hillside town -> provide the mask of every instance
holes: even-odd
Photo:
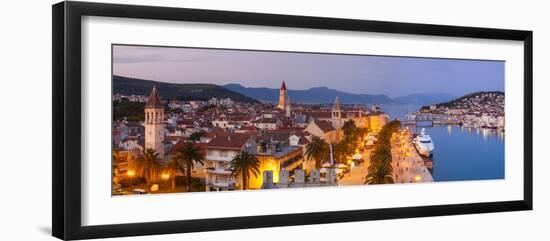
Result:
[[[469,127],[499,129],[504,130],[505,114],[504,105],[505,97],[503,92],[477,92],[472,94],[464,96],[448,102],[429,106],[424,106],[416,113],[407,115],[407,120],[431,120],[435,121],[439,124],[457,124]]]
[[[366,172],[351,171],[352,167],[362,165],[368,158],[381,132],[390,123],[388,115],[375,106],[369,107],[362,105],[342,105],[337,96],[332,104],[306,104],[292,103],[288,95],[286,83],[282,81],[278,103],[246,103],[234,101],[229,98],[212,98],[208,100],[164,100],[156,87],[152,87],[150,96],[126,96],[118,94],[113,94],[113,103],[131,102],[142,107],[141,117],[131,119],[116,113],[112,126],[113,166],[113,195],[176,192],[195,192],[339,185],[337,183],[358,184],[374,183],[385,177],[366,177]]]

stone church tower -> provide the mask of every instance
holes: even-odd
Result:
[[[333,126],[336,130],[340,130],[343,126],[343,122],[341,110],[338,96],[336,96],[335,99],[332,109],[332,115],[331,122]]]
[[[159,158],[163,159],[164,155],[164,107],[158,95],[157,90],[155,85],[145,106],[145,149],[153,149],[159,154]]]
[[[337,97],[336,95],[332,110],[332,119],[341,119],[341,111],[339,101],[338,95]]]
[[[285,108],[287,105],[288,98],[287,95],[287,91],[286,86],[284,80],[283,82],[280,89],[279,101],[278,108],[282,110],[285,110]]]

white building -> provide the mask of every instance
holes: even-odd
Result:
[[[282,121],[277,118],[266,118],[262,117],[252,122],[252,125],[257,128],[263,130],[274,130],[279,129],[282,125],[283,124]]]
[[[205,161],[206,179],[206,191],[211,191],[234,190],[236,185],[241,180],[235,180],[230,169],[230,163],[235,156],[244,151],[254,154],[255,152],[256,145],[254,136],[249,134],[233,133],[221,133],[215,135],[205,147],[206,151]]]

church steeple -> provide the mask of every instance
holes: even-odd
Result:
[[[339,100],[338,96],[336,96],[335,99],[332,110],[332,118],[335,119],[341,119],[341,112]]]
[[[339,112],[340,108],[339,97],[337,96],[336,95],[335,100],[333,106],[333,110],[338,110]]]
[[[156,86],[157,85],[153,86],[153,89],[147,102],[145,107],[148,108],[162,108],[163,106],[159,96],[158,95]]]
[[[280,89],[279,102],[277,108],[278,108],[284,111],[285,110],[286,110],[288,98],[287,93],[286,85],[284,81],[283,81]]]

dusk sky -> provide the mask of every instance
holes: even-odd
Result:
[[[447,59],[342,55],[332,54],[318,54],[206,49],[124,46],[113,46],[113,74],[123,76],[175,83],[208,83],[222,85],[233,83],[238,83],[246,87],[258,87],[279,88],[284,79],[288,89],[306,89],[323,86],[345,92],[367,94],[384,94],[393,97],[416,93],[445,93],[458,96],[477,91],[504,90],[504,61],[457,60]]]

